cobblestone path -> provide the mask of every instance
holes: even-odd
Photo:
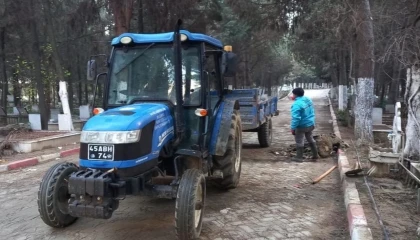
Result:
[[[256,133],[244,133],[244,143],[242,173],[239,188],[224,193],[209,185],[201,239],[303,239],[349,239],[342,194],[340,189],[338,171],[334,172],[314,186],[310,181],[320,175],[334,164],[334,159],[323,159],[315,163],[291,163],[282,153],[294,141],[289,129],[289,113],[291,101],[284,99],[279,104],[280,116],[274,118],[274,142],[271,148],[259,148]],[[141,197],[129,197],[120,203],[120,207],[109,220],[81,219],[67,229],[52,229],[44,224],[38,214],[36,199],[40,180],[45,172],[56,161],[26,169],[0,174],[0,239],[26,240],[37,239],[143,239],[174,239],[174,201]],[[325,96],[326,90],[313,90],[308,92],[316,104],[317,122],[316,132],[331,132],[330,115]],[[57,160],[77,162],[76,157]],[[281,154],[275,156],[276,151]]]

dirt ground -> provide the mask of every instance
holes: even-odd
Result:
[[[57,132],[39,131],[32,131],[28,132],[21,132],[13,134],[10,138],[10,140],[32,140],[40,138],[55,136],[55,135],[59,135],[67,133],[68,132]]]
[[[396,173],[391,173],[387,178],[378,178],[368,177],[368,182],[372,192],[384,225],[388,233],[389,239],[401,240],[418,239],[416,233],[417,228],[420,221],[420,214],[416,213],[417,190],[408,187],[404,185],[400,174]],[[366,215],[369,227],[371,228],[374,239],[384,239],[384,235],[375,212],[367,187],[362,176],[357,179],[356,185],[359,192],[359,196]],[[351,167],[353,167],[357,160],[357,155],[354,146],[350,141],[355,139],[352,128],[339,126],[342,137],[345,142],[349,144],[350,148],[346,149],[345,152]],[[360,159],[366,173],[369,168],[367,149],[358,149]]]
[[[15,151],[12,155],[8,156],[2,156],[0,159],[0,165],[5,164],[11,163],[12,162],[40,156],[40,155],[44,155],[51,154],[63,151],[72,149],[80,147],[79,146],[79,144],[75,142],[75,143],[65,145],[58,147],[53,148],[49,148],[39,151],[37,151],[29,153],[17,153]]]

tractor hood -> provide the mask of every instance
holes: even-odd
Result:
[[[141,103],[137,104],[128,105],[108,110],[89,119],[84,126],[82,131],[128,131],[141,129],[149,123],[155,120],[164,118],[170,116],[170,111],[169,107],[163,104],[155,103]]]

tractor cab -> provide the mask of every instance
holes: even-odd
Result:
[[[179,38],[180,42],[179,46],[180,56],[177,56],[177,46],[174,32],[151,34],[142,34],[126,33],[112,40],[113,48],[108,62],[109,70],[106,74],[107,78],[102,104],[102,108],[97,108],[95,113],[100,113],[105,110],[136,104],[149,103],[157,103],[166,104],[175,118],[178,109],[181,115],[174,124],[184,126],[182,139],[179,143],[178,148],[198,150],[207,149],[209,137],[205,138],[206,132],[210,129],[215,111],[222,99],[224,86],[223,76],[232,76],[235,62],[235,55],[231,52],[232,48],[228,45],[224,48],[220,41],[210,36],[181,30]],[[96,75],[96,61],[91,59],[88,63],[88,78],[93,80]],[[177,97],[177,86],[181,91],[179,101]],[[177,69],[180,72],[177,80]]]

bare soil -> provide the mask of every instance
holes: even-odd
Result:
[[[59,135],[61,135],[69,132],[43,131],[32,131],[30,132],[20,132],[13,134],[10,138],[10,140],[33,140],[41,138]]]
[[[371,189],[375,201],[379,210],[379,214],[388,233],[389,239],[400,239],[404,240],[413,239],[418,239],[416,233],[417,227],[420,220],[420,216],[416,211],[417,190],[405,186],[400,175],[392,172],[387,178],[378,178],[368,177],[368,183]],[[363,175],[356,180],[356,185],[359,192],[359,196],[364,209],[365,214],[367,218],[368,226],[371,228],[374,239],[384,239],[383,231],[380,225],[373,206],[374,206],[370,198],[368,189],[364,181]],[[356,149],[351,140],[355,141],[355,139],[352,128],[339,126],[341,134],[343,140],[348,143],[349,147],[345,152],[351,167],[355,165],[357,158]],[[368,153],[367,145],[366,147],[357,149],[362,165],[366,173],[369,168]]]
[[[39,151],[37,151],[29,153],[15,153],[9,156],[4,156],[0,158],[0,165],[5,164],[11,163],[12,162],[40,156],[43,155],[51,154],[67,150],[73,149],[79,147],[79,143],[73,143],[71,144],[65,145],[58,147],[54,148],[50,148]]]

